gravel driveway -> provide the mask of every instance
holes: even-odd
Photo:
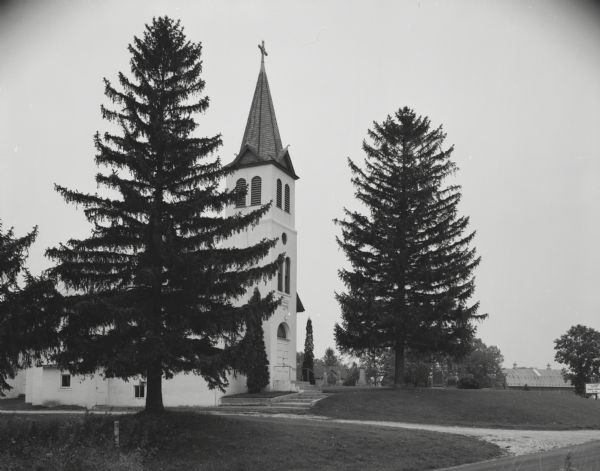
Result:
[[[555,448],[581,444],[595,440],[600,440],[600,430],[563,430],[559,431],[499,429],[470,427],[448,426],[377,421],[366,421],[335,419],[330,420],[341,423],[361,423],[367,425],[394,427],[409,429],[415,429],[464,435],[482,439],[495,444],[514,454],[519,455],[548,450]]]

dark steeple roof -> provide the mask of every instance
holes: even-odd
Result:
[[[241,146],[240,152],[244,151],[244,146],[248,145],[254,148],[263,159],[276,159],[282,150],[282,145],[266,73],[263,61],[259,74]]]
[[[264,63],[265,50],[263,45],[261,49],[261,66],[246,126],[239,153],[230,166],[235,168],[267,164],[274,164],[294,178],[297,179],[287,148],[283,148],[275,114],[273,102],[270,91]]]

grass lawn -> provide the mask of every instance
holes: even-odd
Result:
[[[185,413],[169,412],[157,418],[142,415],[113,417],[107,416],[0,416],[0,470],[79,470],[83,469],[106,470],[277,470],[285,469],[304,470],[360,470],[367,469],[390,470],[425,470],[487,459],[500,455],[501,451],[497,446],[466,437],[428,432],[390,429],[342,424],[250,417],[230,417]],[[112,443],[113,422],[116,418],[120,421],[121,451],[116,451]]]
[[[0,410],[85,410],[85,408],[80,406],[63,405],[49,406],[34,406],[25,402],[23,397],[21,395],[20,397],[7,399],[0,399]]]
[[[394,421],[431,424],[554,430],[585,428],[600,429],[600,401],[585,399],[568,392],[504,390],[414,389],[376,389],[336,393],[318,402],[311,411],[311,413],[337,418]]]

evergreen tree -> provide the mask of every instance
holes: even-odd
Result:
[[[303,376],[304,351],[300,351],[302,352],[296,352],[296,380],[299,381],[304,381]]]
[[[261,297],[259,290],[255,288],[254,293],[249,303],[249,308],[257,308],[257,311],[248,313],[246,321],[245,346],[244,361],[246,365],[244,371],[247,377],[247,384],[248,392],[253,393],[257,393],[263,390],[269,383],[269,376],[268,361],[264,341],[264,333],[262,323],[265,316],[260,312],[261,305],[260,301]]]
[[[37,236],[37,227],[23,237],[16,237],[12,228],[4,232],[0,221],[0,396],[4,396],[3,392],[12,389],[6,380],[14,378],[20,369],[30,366],[34,360],[41,360],[45,354],[58,345],[55,332],[60,312],[60,295],[55,291],[53,283],[46,278],[33,276],[25,269],[25,262],[28,250]],[[26,283],[21,288],[20,277]]]
[[[336,220],[342,231],[337,240],[351,264],[351,269],[343,269],[338,272],[348,291],[335,294],[342,308],[343,323],[335,328],[336,342],[342,350],[359,355],[370,350],[388,348],[395,353],[394,385],[400,384],[404,377],[405,349],[424,352],[443,352],[459,355],[467,353],[475,330],[472,321],[486,316],[477,314],[478,303],[468,304],[475,287],[472,273],[480,260],[470,246],[475,232],[465,234],[469,218],[457,216],[457,206],[460,200],[460,185],[444,184],[457,168],[450,159],[453,149],[441,150],[445,136],[441,128],[431,129],[429,119],[417,116],[410,108],[402,108],[382,123],[375,123],[362,147],[366,155],[364,170],[349,159],[357,198],[367,209],[367,213],[345,209],[345,220]]]
[[[307,381],[311,384],[315,385],[314,368],[314,348],[313,333],[312,322],[309,317],[306,324],[306,331],[304,347],[304,355],[302,365],[302,380]]]
[[[274,275],[280,260],[257,266],[275,245],[275,240],[265,239],[256,245],[245,248],[227,247],[225,241],[232,235],[256,224],[269,208],[269,204],[229,217],[221,216],[223,208],[234,203],[244,189],[230,191],[218,189],[228,170],[213,155],[221,144],[221,136],[196,137],[194,115],[208,109],[209,98],[201,95],[205,84],[202,78],[201,44],[188,41],[179,22],[162,16],[147,25],[142,38],[135,37],[128,49],[131,54],[131,77],[118,73],[120,87],[115,87],[105,78],[105,94],[116,109],[101,108],[103,117],[116,125],[114,133],[95,134],[96,163],[102,170],[95,176],[98,186],[109,191],[102,194],[88,194],[56,185],[56,189],[67,202],[82,206],[93,231],[88,238],[70,241],[46,252],[57,263],[52,272],[69,291],[67,311],[61,331],[63,350],[56,358],[58,364],[74,373],[94,373],[100,368],[106,377],[128,378],[142,376],[147,380],[146,412],[162,412],[162,377],[169,378],[179,372],[192,372],[203,376],[211,388],[224,388],[239,351],[239,342],[249,309],[247,305],[236,306],[236,300],[245,296],[249,287]],[[267,317],[278,304],[271,292],[259,302],[261,312]]]

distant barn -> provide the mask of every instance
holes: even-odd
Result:
[[[526,385],[529,389],[544,390],[572,390],[573,387],[570,381],[565,381],[560,370],[556,369],[551,369],[549,364],[545,369],[525,367],[518,367],[515,363],[511,369],[503,369],[507,388],[516,389],[524,389]]]

